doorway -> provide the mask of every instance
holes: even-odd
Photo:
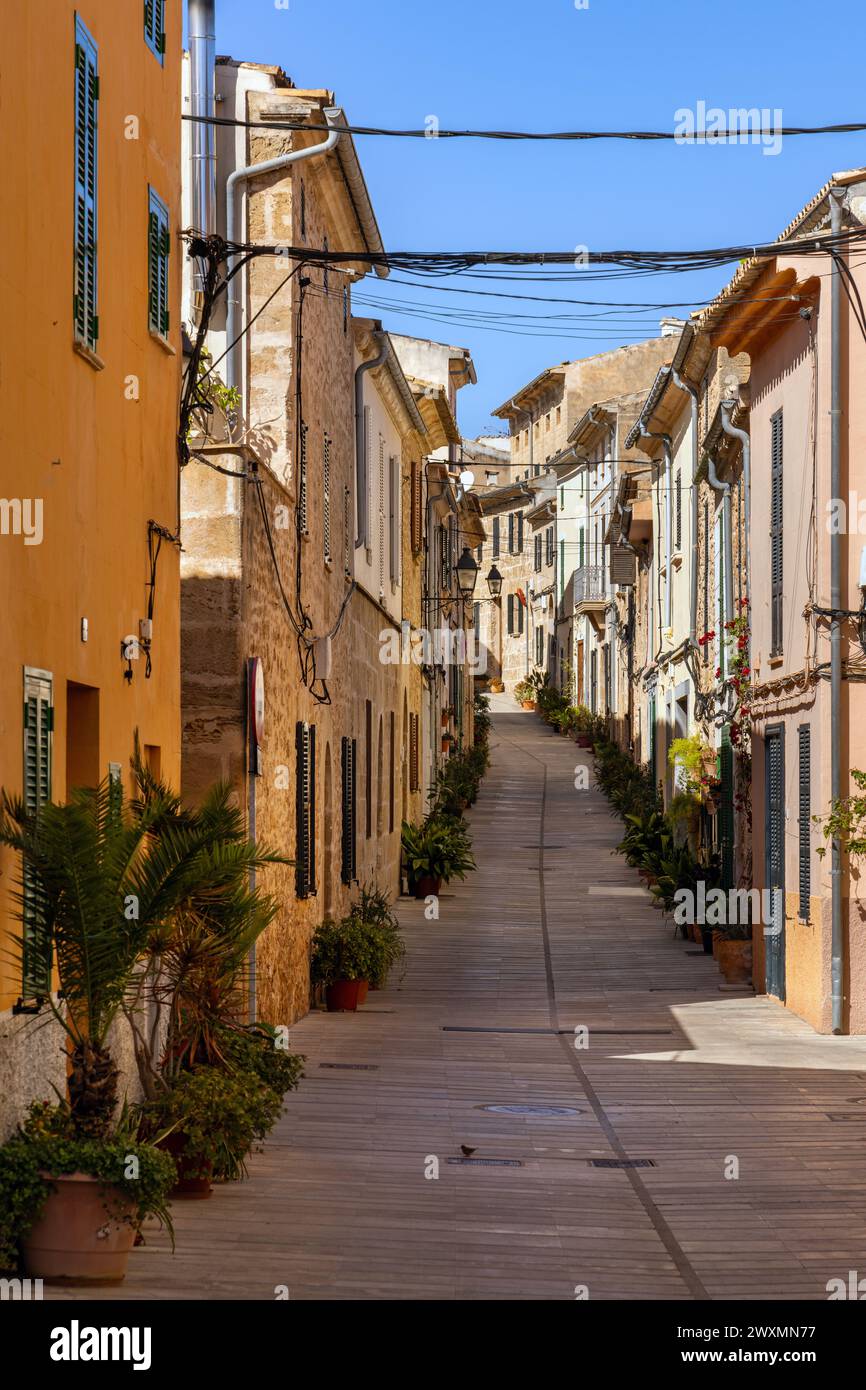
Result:
[[[763,925],[765,948],[765,989],[784,1003],[785,995],[785,808],[784,726],[780,724],[767,728],[764,741],[765,761],[765,880],[770,902],[770,920]]]

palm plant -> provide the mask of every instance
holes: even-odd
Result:
[[[226,838],[227,793],[218,788],[202,813],[183,813],[176,798],[158,784],[139,777],[140,798],[123,807],[116,783],[107,778],[98,788],[75,790],[68,804],[46,803],[34,814],[19,797],[0,792],[0,842],[21,853],[20,877],[14,895],[23,931],[14,940],[12,954],[26,978],[50,981],[56,968],[59,996],[45,1002],[69,1040],[70,1069],[67,1081],[71,1117],[78,1134],[101,1138],[110,1131],[116,1107],[118,1070],[110,1051],[109,1034],[116,1017],[140,995],[151,960],[171,955],[178,922],[203,918],[209,910],[231,925],[237,950],[248,938],[239,925],[254,907],[263,926],[268,919],[269,905],[239,883],[256,864],[285,861],[247,841]]]

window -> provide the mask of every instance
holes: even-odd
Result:
[[[585,562],[585,531],[582,526],[579,530],[578,555],[579,556],[578,565],[579,569],[583,567]]]
[[[535,633],[535,664],[540,667],[543,665],[544,657],[544,634],[543,629],[539,627]]]
[[[165,27],[165,0],[145,0],[144,9],[144,35],[147,45],[158,59],[163,63],[166,44]]]
[[[378,516],[379,579],[379,589],[380,597],[384,597],[385,583],[385,550],[386,528],[386,481],[385,458],[385,439],[379,434],[378,498],[379,503]]]
[[[421,471],[420,464],[416,461],[412,461],[410,472],[410,535],[412,552],[417,554],[421,550],[422,536],[422,516]]]
[[[508,516],[508,554],[514,554],[516,549],[515,530],[515,513],[511,512]]]
[[[399,557],[400,479],[399,462],[395,456],[390,456],[389,461],[389,570],[391,583],[394,587],[399,583],[400,573]]]
[[[810,851],[811,802],[811,727],[807,723],[798,727],[799,755],[799,769],[798,851],[799,865],[799,918],[803,921],[809,921],[810,915],[811,876]]]
[[[560,539],[559,546],[559,573],[558,596],[560,600],[563,598],[565,583],[565,543],[564,539]]]
[[[419,716],[415,713],[410,713],[409,718],[409,791],[416,792],[420,789],[419,766]]]
[[[524,542],[524,515],[522,511],[517,514],[517,540],[516,545],[518,554],[522,554]]]
[[[307,444],[307,436],[308,426],[302,423],[300,433],[299,487],[298,498],[299,525],[302,535],[308,535],[308,529]]]
[[[80,18],[76,17],[75,40],[75,154],[74,297],[73,304],[74,336],[76,341],[91,349],[95,349],[98,338],[97,287],[97,133],[99,88],[97,47]]]
[[[507,631],[509,635],[514,635],[516,630],[515,615],[515,607],[518,602],[514,593],[509,593],[507,597]]]
[[[492,549],[492,556],[494,559],[500,557],[500,519],[497,515],[493,520]]]
[[[33,814],[51,799],[54,713],[53,702],[53,677],[48,671],[24,668],[23,750],[23,777],[24,799],[27,810]],[[25,866],[23,870],[23,967],[22,998],[30,1000],[44,997],[50,990],[50,963],[35,957],[29,945],[33,930],[37,888],[33,872]]]
[[[170,249],[169,220],[166,206],[154,190],[149,189],[148,235],[148,324],[151,331],[166,338],[169,328],[168,289],[168,261]]]
[[[344,486],[344,573],[346,577],[351,577],[352,569],[352,553],[351,506],[351,491],[349,487]]]
[[[561,422],[561,407],[557,405],[556,412],[556,425],[559,426]]]
[[[771,488],[770,511],[770,566],[771,588],[771,641],[770,656],[780,655],[783,647],[783,419],[781,410],[771,417]]]
[[[389,715],[389,832],[394,832],[395,816],[395,714],[392,710]]]
[[[356,877],[356,765],[357,747],[356,740],[344,736],[341,741],[342,799],[341,881],[346,884],[352,883]]]
[[[704,558],[703,581],[703,600],[704,630],[707,634],[711,629],[711,617],[709,607],[709,576],[710,554],[710,534],[709,503],[704,501]],[[703,646],[703,664],[708,666],[710,649],[708,640]]]
[[[296,871],[296,893],[299,898],[305,898],[316,894],[315,855],[315,727],[303,721],[296,723],[296,845],[295,849]]]
[[[372,704],[370,700],[365,700],[365,826],[366,838],[369,839],[372,833],[372,789],[373,773],[372,769],[373,755],[372,712]]]
[[[554,562],[555,554],[555,543],[554,530],[553,526],[548,526],[545,532],[545,562],[547,566],[551,566]]]
[[[682,500],[681,477],[681,470],[678,469],[675,476],[675,542],[674,547],[676,551],[680,551],[682,547]]]
[[[542,538],[540,532],[534,536],[534,568],[535,572],[539,572],[542,567]]]
[[[300,191],[300,235],[302,240],[306,240],[306,193],[304,181],[302,179]]]
[[[329,434],[325,434],[323,440],[323,555],[326,563],[330,564],[332,559],[331,548],[331,442]]]

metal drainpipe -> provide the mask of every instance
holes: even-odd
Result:
[[[699,397],[696,388],[681,378],[676,370],[672,367],[672,378],[676,386],[689,394],[690,398],[692,447],[691,490],[691,560],[690,583],[690,647],[696,648],[697,605],[698,599],[698,548],[699,516],[697,483],[698,459]]]
[[[215,112],[214,81],[215,59],[215,0],[188,0],[188,14],[191,114],[204,119],[193,122],[191,133],[191,219],[193,228],[205,238],[215,231],[216,181],[215,129],[211,122]],[[194,323],[199,322],[203,289],[203,262],[197,260],[193,280],[191,312]]]
[[[729,483],[720,480],[716,472],[715,462],[711,454],[707,453],[708,473],[708,481],[713,488],[723,493],[723,518],[724,578],[724,590],[725,622],[733,617],[732,544],[731,519],[731,488]],[[722,639],[720,634],[720,644]]]
[[[323,113],[330,130],[325,140],[314,146],[296,150],[260,163],[234,170],[228,177],[226,187],[226,236],[229,244],[238,240],[238,227],[242,220],[238,215],[236,200],[241,184],[258,175],[284,169],[307,159],[326,154],[336,146],[342,133],[336,124],[340,117],[340,108],[326,108]],[[240,374],[237,370],[236,349],[240,304],[237,292],[230,286],[227,292],[226,333],[226,384],[230,387],[240,386]],[[229,256],[226,271],[232,271],[237,258]]]
[[[837,528],[832,529],[830,543],[830,606],[833,613],[831,621],[831,707],[830,728],[831,760],[831,802],[835,805],[842,795],[841,730],[841,621],[839,614],[842,598],[842,538]],[[830,413],[831,421],[830,496],[835,499],[841,496],[841,426],[842,404],[841,359],[841,282],[838,261],[834,257],[831,279],[831,389]],[[841,843],[838,834],[832,840],[831,879],[831,994],[832,1030],[835,1035],[843,1032],[844,978],[842,906]],[[842,229],[842,188],[834,185],[830,190],[831,235],[838,236]]]
[[[744,493],[743,502],[745,595],[748,604],[750,600],[750,437],[748,432],[732,425],[731,416],[736,403],[734,400],[726,400],[721,402],[720,408],[722,428],[726,434],[740,440],[742,447],[742,464]]]
[[[367,440],[364,425],[364,402],[363,379],[366,373],[383,365],[388,355],[389,347],[388,335],[380,327],[373,331],[372,337],[381,346],[377,356],[361,363],[355,371],[354,385],[355,403],[356,463],[357,533],[355,541],[355,549],[368,544],[369,536],[369,520],[367,507],[368,487],[367,481],[369,461],[367,455]]]
[[[666,497],[665,514],[665,565],[666,569],[665,606],[666,631],[670,631],[672,624],[672,582],[671,561],[672,515],[672,446],[671,437],[665,433],[648,431],[641,421],[640,426],[641,435],[647,438],[660,439],[663,445],[665,465],[665,493]]]

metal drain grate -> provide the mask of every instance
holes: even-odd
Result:
[[[324,1062],[319,1064],[320,1068],[326,1069],[355,1070],[361,1070],[366,1071],[379,1070],[378,1065],[374,1064],[336,1063],[330,1063]]]
[[[581,1114],[586,1112],[573,1107],[538,1104],[486,1104],[475,1107],[489,1113],[518,1116],[559,1117]]]
[[[608,1169],[623,1169],[646,1168],[657,1166],[654,1160],[648,1159],[589,1159],[588,1164],[593,1167]]]
[[[574,1032],[574,1028],[560,1028],[492,1026],[442,1026],[442,1031],[453,1033],[514,1034],[558,1036],[571,1036]],[[588,1025],[589,1036],[672,1036],[673,1029],[596,1028]]]
[[[505,1159],[499,1158],[493,1159],[461,1157],[449,1157],[447,1163],[462,1166],[475,1166],[487,1167],[492,1166],[518,1168],[523,1166],[522,1161],[514,1159]]]

